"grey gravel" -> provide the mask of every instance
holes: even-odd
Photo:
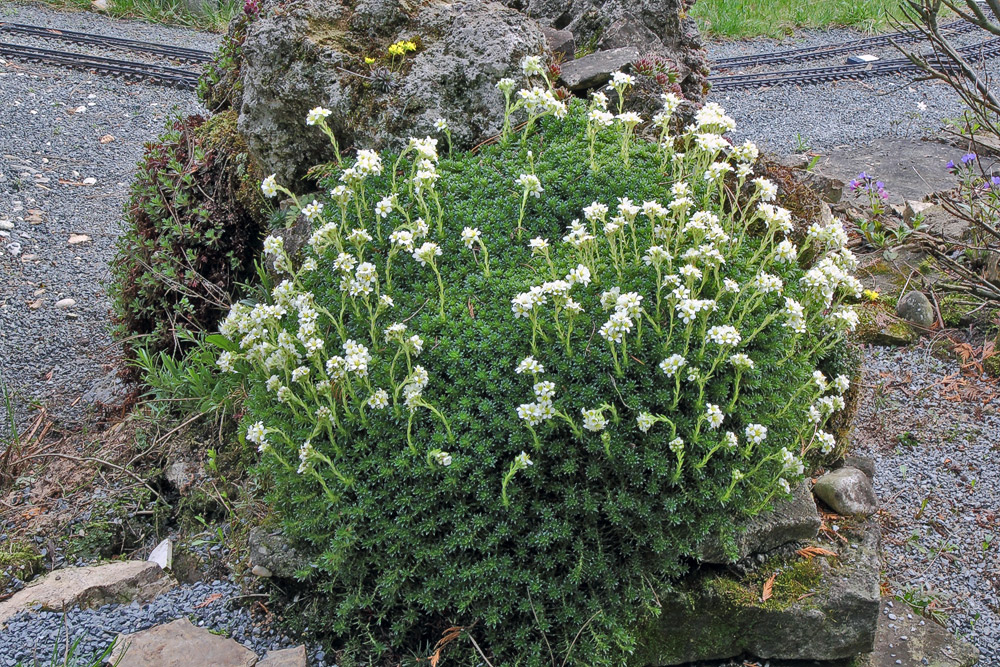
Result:
[[[132,83],[79,71],[0,60],[0,217],[13,225],[0,240],[0,374],[16,396],[16,413],[22,426],[34,404],[46,405],[49,415],[71,423],[78,420],[98,402],[113,402],[122,389],[115,376],[118,353],[109,334],[109,302],[105,288],[117,238],[122,229],[122,209],[144,144],[155,138],[171,115],[203,112],[194,93],[155,85]],[[113,20],[97,14],[58,12],[37,7],[5,4],[0,10],[0,19],[66,29],[115,35],[212,50],[219,36],[148,24]],[[92,239],[70,244],[71,234],[84,234]],[[7,419],[1,419],[0,434],[5,433]],[[100,143],[108,134],[115,140]]]
[[[20,660],[38,660],[47,665],[57,640],[62,648],[68,635],[71,644],[79,639],[76,656],[87,656],[100,653],[108,647],[119,633],[132,633],[187,616],[194,625],[225,634],[261,656],[268,651],[296,646],[303,642],[282,633],[279,627],[267,623],[263,616],[254,616],[246,605],[247,599],[235,584],[227,580],[182,585],[146,603],[113,604],[95,609],[70,609],[64,614],[60,612],[23,613],[11,618],[0,634],[0,667],[13,667]],[[323,667],[328,664],[324,652],[317,646],[307,646],[311,666]]]
[[[964,110],[959,99],[948,86],[938,82],[915,82],[912,75],[896,75],[857,81],[843,81],[804,86],[782,86],[763,89],[710,93],[708,99],[722,104],[739,125],[732,136],[740,141],[750,139],[772,152],[787,153],[807,148],[821,151],[840,146],[858,146],[889,136],[918,136],[935,131],[947,120],[959,118]],[[841,29],[827,32],[809,31],[780,42],[770,39],[733,42],[711,42],[707,46],[710,57],[714,59],[841,42],[866,36],[859,32]],[[843,64],[845,57],[789,64],[775,64],[744,71],[751,72]],[[984,40],[983,32],[960,36],[956,41],[960,45]],[[864,51],[889,58],[901,57],[890,47]],[[986,66],[995,68],[1000,59],[992,59]],[[745,72],[741,70],[717,73],[732,74]]]
[[[966,637],[981,652],[983,666],[1000,664],[1000,442],[1000,405],[993,386],[977,378],[962,377],[958,362],[934,359],[926,348],[872,348],[867,351],[864,375],[865,392],[852,432],[857,452],[873,457],[876,463],[875,490],[882,504],[883,552],[886,575],[894,593],[933,596],[948,615],[948,628]]]

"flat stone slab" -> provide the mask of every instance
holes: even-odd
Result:
[[[214,667],[254,667],[258,661],[256,654],[234,640],[213,634],[207,630],[192,625],[186,617],[129,635],[119,635],[109,663],[122,667],[192,667],[196,665],[210,665]]]
[[[978,651],[966,641],[952,634],[933,621],[924,619],[918,614],[905,611],[905,606],[897,603],[894,615],[899,618],[891,620],[886,612],[880,615],[877,631],[874,651],[861,659],[855,667],[972,667],[980,661]],[[906,619],[908,612],[913,618]]]
[[[292,648],[268,652],[264,658],[257,663],[256,667],[307,667],[308,664],[305,646],[300,646]]]
[[[114,602],[147,601],[176,585],[176,581],[164,573],[157,563],[142,561],[119,561],[93,567],[64,568],[52,572],[18,592],[10,598],[0,603],[0,624],[19,612],[32,610],[57,611],[72,607],[92,607]]]
[[[735,557],[728,556],[722,537],[715,534],[701,544],[701,552],[697,557],[702,563],[719,564],[727,564],[741,560],[751,554],[768,552],[789,543],[810,540],[815,538],[821,525],[821,520],[811,493],[804,481],[792,490],[792,498],[776,503],[773,510],[754,517],[741,527],[733,537],[735,545]]]
[[[611,79],[611,74],[628,66],[640,58],[639,50],[634,47],[623,47],[593,53],[561,64],[561,73],[560,80],[568,89],[575,91],[598,87],[603,85]]]

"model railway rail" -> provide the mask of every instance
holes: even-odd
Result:
[[[196,89],[200,74],[189,70],[80,54],[0,42],[0,57],[15,59],[28,62],[49,65],[58,65],[81,69],[99,74],[104,74],[121,77],[132,80],[144,80],[185,89]]]
[[[912,43],[924,40],[920,31],[907,31],[873,36],[836,44],[824,45],[766,53],[718,59],[712,63],[714,69],[737,69],[772,64],[783,64],[823,59],[844,54],[854,54],[865,49],[888,46],[893,42],[899,44]],[[957,21],[941,26],[942,31],[955,35],[971,32],[977,28],[973,24],[963,21]]]
[[[710,77],[712,88],[715,92],[793,84],[805,85],[844,80],[853,80],[902,73],[909,73],[919,71],[906,57],[857,65],[843,65],[756,73],[752,74],[718,76]],[[979,44],[971,45],[957,49],[964,57],[985,59],[1000,56],[1000,37]],[[948,63],[938,63],[939,67],[949,67]]]
[[[7,22],[0,22],[0,33],[7,33],[85,46],[93,46],[125,51],[141,52],[176,61],[197,64],[208,62],[212,57],[212,53],[200,50],[114,37]]]

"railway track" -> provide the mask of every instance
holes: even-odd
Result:
[[[0,22],[0,34],[6,33],[85,46],[97,46],[121,51],[140,52],[181,62],[196,64],[208,62],[212,57],[212,53],[200,50],[107,36],[7,22]]]
[[[863,49],[888,46],[894,42],[900,44],[922,41],[924,37],[918,30],[890,33],[867,37],[836,44],[805,47],[774,52],[717,59],[713,63],[714,69],[737,69],[772,64],[784,64],[823,59],[838,55],[853,54]],[[976,30],[976,26],[964,21],[956,21],[942,26],[942,31],[953,36],[968,33]]]
[[[845,80],[856,80],[878,76],[920,71],[907,58],[897,58],[856,65],[840,65],[733,75],[720,75],[709,77],[713,90],[717,92],[793,84],[806,85]],[[964,56],[972,58],[992,58],[1000,56],[1000,38],[995,38],[982,43],[956,49]],[[947,67],[948,63],[941,63],[941,67]]]
[[[20,45],[16,44],[0,43],[0,57],[41,64],[65,66],[101,74],[116,76],[132,80],[142,80],[187,89],[196,89],[200,73],[190,70],[81,54]]]

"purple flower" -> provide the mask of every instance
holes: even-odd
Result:
[[[875,184],[876,189],[881,190],[879,191],[884,190],[885,184],[881,181],[877,181]]]
[[[1000,176],[995,176],[990,179],[989,187],[992,189],[996,189],[1000,190]]]
[[[956,165],[953,160],[949,160],[946,165],[946,169],[950,172],[954,171],[956,169]]]
[[[971,152],[964,155],[961,159],[963,165],[968,165],[972,162],[976,160],[977,155]]]
[[[854,191],[859,187],[860,187],[860,183],[856,180],[851,180],[848,185],[849,189],[853,192]]]

